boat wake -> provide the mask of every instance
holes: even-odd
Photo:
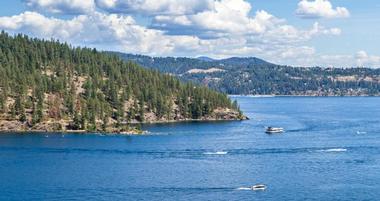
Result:
[[[225,155],[229,153],[226,151],[217,151],[215,152],[205,152],[202,154],[207,155]]]
[[[7,151],[12,150],[23,151],[27,153],[35,152],[40,153],[52,153],[57,154],[61,153],[72,154],[87,154],[122,155],[130,155],[137,156],[135,155],[143,156],[141,155],[157,158],[182,158],[199,159],[213,157],[220,157],[229,156],[233,157],[239,155],[249,155],[294,154],[303,154],[307,153],[312,154],[331,153],[343,153],[349,151],[353,152],[364,151],[379,154],[380,152],[380,147],[320,147],[298,148],[280,148],[258,149],[238,149],[220,150],[198,149],[169,150],[140,150],[118,149],[97,149],[75,148],[49,148],[5,147],[0,147],[0,151]]]
[[[330,149],[321,150],[318,152],[345,152],[348,150],[344,148],[332,148]]]
[[[361,131],[357,131],[356,134],[360,135],[367,134],[367,132]]]
[[[252,188],[246,187],[240,187],[235,190],[241,190],[252,191]]]

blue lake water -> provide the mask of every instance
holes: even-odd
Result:
[[[378,200],[380,196],[380,98],[323,98],[289,97],[263,98],[237,97],[242,109],[252,120],[235,122],[164,124],[144,126],[151,134],[147,136],[120,136],[41,134],[26,135],[18,134],[0,134],[0,200],[238,200]],[[268,135],[264,133],[266,126],[280,126],[286,129],[285,133],[278,135]],[[246,187],[263,182],[268,188],[264,191],[259,192],[239,190],[239,187]]]

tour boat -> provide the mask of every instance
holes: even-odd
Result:
[[[271,127],[267,127],[266,132],[268,134],[276,133],[280,133],[284,132],[284,129],[282,128]]]
[[[251,187],[251,188],[253,191],[264,190],[266,189],[266,186],[263,184],[258,184]]]

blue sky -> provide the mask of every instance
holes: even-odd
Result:
[[[380,67],[380,11],[380,2],[376,0],[222,0],[64,0],[1,0],[0,5],[0,28],[10,33],[22,33],[41,38],[56,38],[74,45],[93,47],[100,49],[142,54],[154,56],[208,56],[216,58],[224,58],[234,56],[256,56],[275,63],[299,66],[325,66],[346,67],[359,66]]]
[[[330,2],[335,6],[341,6],[347,8],[350,12],[351,16],[349,18],[341,19],[318,19],[317,21],[326,26],[333,27],[338,27],[342,29],[342,35],[339,37],[335,37],[332,41],[330,37],[314,39],[311,44],[321,51],[327,53],[332,54],[336,53],[343,54],[349,54],[362,49],[371,54],[380,54],[379,41],[380,43],[380,1],[376,0],[331,0]],[[268,10],[274,15],[288,20],[290,24],[302,27],[310,25],[316,19],[310,19],[306,20],[298,17],[295,15],[295,11],[298,0],[287,0],[283,1],[273,0],[250,0],[254,8]]]

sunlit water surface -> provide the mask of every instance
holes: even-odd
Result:
[[[380,98],[324,98],[290,97],[266,98],[236,97],[242,109],[252,120],[246,121],[207,123],[190,123],[151,125],[143,127],[151,133],[147,136],[121,136],[42,134],[0,134],[0,200],[238,200],[376,200],[380,198]],[[264,133],[266,125],[284,127],[286,132],[279,135],[268,135]],[[259,183],[267,184],[267,190],[258,192],[250,191],[244,188]]]

